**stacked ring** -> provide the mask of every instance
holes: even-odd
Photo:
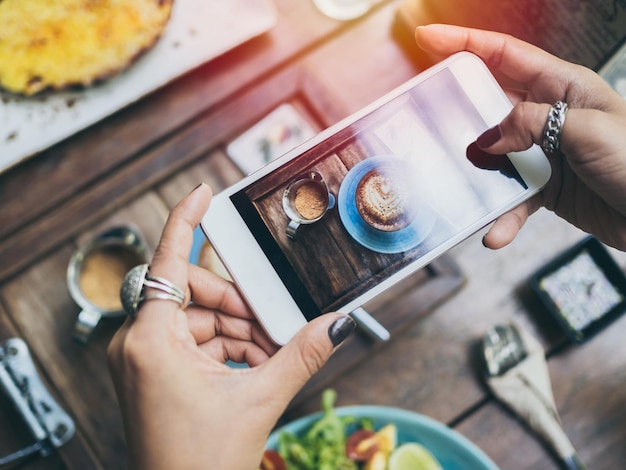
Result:
[[[166,279],[149,275],[149,264],[142,264],[131,269],[126,275],[122,284],[120,292],[120,296],[123,307],[129,316],[134,317],[143,302],[151,300],[170,300],[176,302],[182,306],[185,300],[185,293],[178,287]],[[161,292],[144,293],[146,287],[161,291]]]
[[[560,139],[568,107],[567,103],[558,100],[550,109],[544,129],[544,135],[542,143],[542,149],[549,155],[556,153],[560,147]]]

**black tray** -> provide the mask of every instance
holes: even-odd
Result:
[[[602,243],[593,237],[587,237],[579,243],[561,254],[531,276],[529,282],[531,288],[567,334],[574,342],[582,343],[612,322],[626,311],[626,276]]]

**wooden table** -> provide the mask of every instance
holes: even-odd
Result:
[[[106,364],[105,349],[121,319],[100,322],[88,347],[72,341],[72,329],[79,310],[66,289],[65,274],[70,255],[91,236],[112,225],[131,222],[142,232],[151,248],[155,246],[170,208],[202,180],[218,191],[244,176],[224,151],[227,144],[281,103],[292,103],[318,131],[377,98],[422,70],[426,61],[395,26],[399,1],[382,1],[358,21],[342,23],[324,17],[307,1],[276,0],[280,20],[272,31],[191,72],[136,103],[0,175],[0,340],[18,335],[28,343],[46,385],[77,423],[77,435],[54,455],[27,463],[25,469],[124,469],[126,450],[119,412]],[[565,430],[589,468],[621,468],[626,460],[626,386],[626,348],[622,339],[626,319],[621,319],[584,346],[571,346],[525,288],[528,275],[585,235],[544,210],[534,216],[511,246],[493,253],[480,244],[482,232],[465,241],[440,260],[366,306],[393,334],[388,344],[376,344],[357,333],[299,395],[283,418],[283,422],[319,409],[319,389],[332,385],[339,393],[338,405],[369,404],[395,406],[421,413],[446,423],[473,441],[504,469],[558,468],[553,456],[517,418],[491,396],[483,382],[477,342],[488,327],[512,319],[536,335],[546,350],[555,397]],[[5,397],[0,397],[0,453],[7,453],[29,443],[23,426]],[[626,264],[626,256],[612,251],[622,267]]]

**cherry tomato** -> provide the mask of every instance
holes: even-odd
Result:
[[[264,453],[259,470],[286,470],[286,465],[284,461],[278,452],[270,449],[266,449]]]
[[[378,440],[375,431],[362,429],[351,434],[346,443],[346,455],[352,460],[359,462],[363,462],[368,460],[378,450],[379,446]]]

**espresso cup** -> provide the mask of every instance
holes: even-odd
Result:
[[[305,225],[314,223],[318,221],[325,215],[327,211],[335,206],[335,197],[329,190],[321,175],[317,172],[312,171],[300,176],[290,184],[284,192],[282,200],[283,208],[290,221],[286,229],[286,233],[289,238],[294,239],[297,237],[297,232],[301,225]]]
[[[147,262],[148,255],[146,245],[138,233],[131,228],[122,226],[108,229],[74,252],[69,262],[67,272],[67,283],[70,294],[78,306],[82,309],[78,316],[74,329],[74,339],[81,343],[86,344],[101,318],[125,315],[121,302],[119,293],[124,276],[129,270],[137,265]]]
[[[313,2],[318,9],[324,14],[329,17],[338,20],[350,20],[363,15],[369,11],[373,2],[372,0],[313,0]]]

